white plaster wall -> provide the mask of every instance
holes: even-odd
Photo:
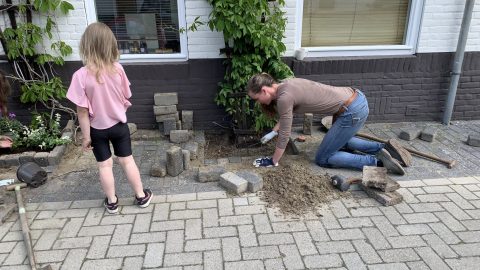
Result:
[[[424,12],[417,49],[419,53],[438,52],[451,52],[455,51],[466,0],[425,0]],[[93,0],[70,0],[75,9],[68,17],[60,16],[57,20],[59,30],[58,35],[73,48],[73,55],[66,60],[79,60],[78,51],[78,44],[81,36],[87,25],[86,1]],[[189,58],[193,59],[204,58],[220,58],[219,50],[224,47],[223,34],[216,32],[212,32],[206,25],[201,27],[196,31],[187,33]],[[295,34],[297,30],[296,0],[286,0],[284,9],[287,22],[284,41],[287,49],[285,56],[293,56],[295,48]],[[212,7],[204,0],[185,0],[187,25],[191,25],[196,16],[200,16],[202,21],[207,21]],[[466,51],[480,51],[480,5],[478,1],[475,6]],[[5,12],[0,21],[3,30],[8,20],[8,18]],[[3,48],[1,48],[0,53],[3,54]]]
[[[463,15],[466,0],[426,0],[425,4],[422,24],[417,48],[417,52],[421,53],[436,52],[452,52],[456,50],[457,43]],[[474,8],[466,49],[468,51],[480,51],[480,3],[477,1]]]

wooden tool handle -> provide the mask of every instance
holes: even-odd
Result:
[[[456,161],[454,160],[448,160],[442,159],[431,154],[426,153],[418,151],[412,148],[404,146],[405,150],[409,151],[411,153],[416,155],[420,157],[426,158],[437,162],[445,164],[448,168],[452,168],[456,165]],[[368,139],[376,141],[383,143],[387,143],[389,141],[368,134],[362,133],[357,133],[356,136],[362,137]]]
[[[17,186],[20,186],[20,188],[24,188],[28,186],[27,185],[26,183],[20,183],[16,184],[8,185],[6,188],[7,191],[11,191],[15,190],[16,185]]]

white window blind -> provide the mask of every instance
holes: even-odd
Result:
[[[177,0],[96,0],[95,3],[98,21],[105,23],[110,27],[118,40],[120,53],[125,54],[149,54],[180,53],[180,44],[178,15]]]
[[[409,0],[304,0],[303,7],[303,13],[301,47],[342,46],[367,45],[401,45],[405,43],[406,31],[408,21],[409,5]]]

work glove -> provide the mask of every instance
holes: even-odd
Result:
[[[278,166],[278,163],[274,164],[273,159],[270,157],[264,157],[262,158],[258,158],[254,160],[253,165],[256,167],[274,167]]]
[[[268,133],[264,136],[260,140],[262,144],[265,144],[279,134],[277,133],[279,132],[277,132],[273,130],[272,131]]]

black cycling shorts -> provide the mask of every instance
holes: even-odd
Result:
[[[130,132],[127,124],[120,122],[119,123],[109,128],[105,129],[97,129],[90,127],[90,134],[92,142],[91,145],[93,148],[93,152],[97,162],[101,162],[109,159],[112,155],[109,142],[111,142],[114,150],[114,154],[118,157],[126,157],[132,155]]]

